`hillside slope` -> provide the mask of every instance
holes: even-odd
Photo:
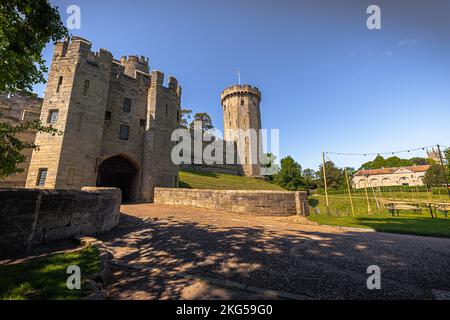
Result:
[[[285,191],[284,189],[274,184],[261,180],[249,177],[236,176],[227,174],[203,172],[185,171],[179,171],[180,188],[201,189],[230,190],[264,190]]]

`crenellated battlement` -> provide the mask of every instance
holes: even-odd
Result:
[[[135,77],[138,72],[146,74],[149,74],[149,59],[142,56],[139,57],[135,55],[134,55],[127,56],[122,56],[120,60],[120,64],[125,68],[124,70],[126,75],[133,77]]]
[[[56,60],[72,58],[74,59],[81,58],[85,60],[90,64],[95,65],[101,63],[111,63],[113,58],[111,52],[105,49],[100,49],[97,53],[91,50],[92,46],[91,42],[83,38],[77,36],[73,36],[70,40],[66,38],[64,41],[56,43],[53,58],[53,60]]]
[[[238,96],[251,95],[256,96],[260,101],[261,99],[261,94],[258,88],[247,84],[243,85],[234,85],[225,89],[221,94],[221,102],[223,103],[225,99],[226,99],[233,96]]]
[[[182,91],[181,87],[178,83],[178,81],[175,77],[171,76],[169,76],[168,86],[166,88],[164,85],[164,80],[165,74],[157,70],[153,70],[151,73],[151,85],[153,86],[157,86],[174,93],[175,94],[179,97],[181,97],[181,93]]]

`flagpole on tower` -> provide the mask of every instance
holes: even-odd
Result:
[[[236,73],[238,77],[238,84],[241,85],[241,75],[239,70],[237,71],[236,72]]]

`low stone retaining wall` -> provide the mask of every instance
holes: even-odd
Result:
[[[0,189],[0,258],[8,255],[24,253],[32,246],[79,235],[96,235],[111,229],[117,225],[120,217],[121,191],[115,188],[94,188],[89,187],[81,190],[49,190],[27,189]]]
[[[243,214],[262,215],[276,215],[280,216],[297,214],[305,216],[309,216],[309,209],[307,196],[307,192],[269,191],[231,190],[214,190],[162,188],[155,188],[155,196],[154,201],[156,204],[177,205],[220,210]]]

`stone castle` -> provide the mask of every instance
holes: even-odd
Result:
[[[131,56],[116,60],[108,50],[100,49],[98,53],[91,50],[92,44],[83,38],[74,37],[70,40],[56,44],[43,101],[36,98],[13,107],[15,101],[26,99],[17,94],[14,98],[2,96],[1,103],[2,121],[13,113],[21,114],[13,121],[23,121],[28,117],[40,118],[43,124],[51,125],[62,133],[58,135],[39,133],[34,137],[32,133],[27,138],[34,141],[40,147],[28,154],[23,173],[14,175],[1,182],[0,186],[57,189],[78,189],[88,186],[120,187],[124,201],[153,201],[154,187],[178,187],[178,167],[171,162],[171,151],[175,143],[171,141],[171,134],[179,125],[181,113],[181,88],[176,78],[169,76],[168,85],[164,87],[164,74],[158,71],[149,72],[149,61],[143,57]],[[259,104],[262,96],[257,88],[246,85],[237,85],[224,90],[221,97],[224,114],[224,129],[259,129],[261,125]],[[238,171],[251,176],[259,176],[259,165],[243,164]],[[246,163],[255,155],[249,146],[254,138],[248,137],[245,142],[245,157]],[[235,142],[233,137],[225,137],[225,141]]]

